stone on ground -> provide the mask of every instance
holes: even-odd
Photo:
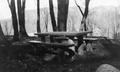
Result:
[[[97,58],[106,57],[110,56],[110,54],[105,47],[106,46],[104,46],[98,41],[90,43],[84,44],[86,43],[81,44],[81,45],[78,49],[78,54],[79,56],[88,57],[92,57]]]
[[[78,49],[78,55],[83,56],[84,56],[86,51],[85,52],[86,46],[85,44],[81,44],[81,45]]]
[[[96,72],[120,72],[120,70],[113,66],[108,64],[104,64],[100,65],[97,69]]]
[[[94,42],[90,44],[87,44],[87,51],[90,52],[91,52],[91,54],[96,56],[97,57],[106,57],[110,55],[108,51],[106,50],[105,46],[104,46],[99,42]]]
[[[71,39],[67,39],[69,40],[63,40],[62,43],[69,44],[75,44],[73,40]],[[71,49],[73,51],[75,51],[75,46],[70,47],[68,48]]]
[[[46,54],[44,58],[44,61],[49,61],[53,60],[54,57],[55,59],[55,55],[53,54]]]

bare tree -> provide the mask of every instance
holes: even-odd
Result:
[[[86,20],[86,19],[88,15],[89,10],[89,6],[90,0],[85,0],[85,9],[84,14],[81,8],[77,3],[76,0],[75,1],[75,2],[81,13],[83,17],[82,18],[81,24],[80,31],[87,31]]]
[[[12,24],[10,27],[9,24],[6,22],[5,21],[4,28],[5,26],[6,35],[10,35],[12,31],[12,27],[13,29]],[[8,28],[8,26],[9,26],[9,27]]]
[[[40,27],[40,7],[39,0],[37,0],[37,32],[41,32]]]
[[[48,32],[48,12],[45,17],[45,24],[46,32]]]
[[[52,24],[53,30],[53,31],[57,31],[57,29],[55,17],[53,7],[53,1],[51,0],[49,0],[49,4],[50,14]]]
[[[20,30],[20,38],[24,37],[28,37],[25,27],[25,6],[26,0],[17,0],[17,5],[18,13],[18,17]]]
[[[58,31],[66,31],[67,29],[67,22],[68,10],[69,4],[69,0],[58,0]]]
[[[0,24],[0,40],[4,39],[4,34],[2,30],[1,23]]]
[[[16,41],[19,40],[19,35],[18,28],[18,24],[16,11],[15,4],[15,0],[7,0],[11,13],[12,17],[12,23],[14,31],[13,41],[14,40]]]
[[[10,42],[9,41],[5,36],[2,29],[1,24],[0,22],[0,40],[6,43],[4,44],[6,45],[10,45],[12,43]]]
[[[84,15],[82,10],[80,6],[77,4],[76,0],[75,1],[75,3],[79,9],[83,17],[83,15]]]

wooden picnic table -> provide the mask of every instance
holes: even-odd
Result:
[[[56,49],[54,48],[60,48],[62,51],[63,52],[59,54],[65,54],[63,53],[67,51],[70,55],[68,56],[72,57],[75,53],[75,52],[79,52],[78,51],[79,46],[83,43],[83,37],[87,35],[88,33],[92,33],[92,31],[85,31],[83,32],[49,32],[39,33],[35,33],[36,36],[37,34],[40,39],[41,37],[41,41],[37,41],[33,42],[35,41],[28,42],[33,44],[36,45],[36,44],[43,47],[51,49],[50,48]],[[77,37],[77,46],[73,48],[75,48],[75,51],[73,51],[70,49],[68,48],[76,45],[74,44],[75,45],[71,44],[66,44],[61,42],[57,42],[56,44],[55,39],[58,41],[62,40],[60,41],[64,40],[63,41],[70,39],[74,41],[74,37]],[[47,36],[50,40],[50,42],[47,40],[46,39]]]
[[[39,35],[37,36],[41,38],[41,41],[45,42],[46,40],[45,41],[46,36],[49,36],[50,37],[50,41],[53,42],[54,42],[54,37],[60,37],[61,36],[68,37],[73,40],[75,36],[76,38],[77,36],[78,43],[78,47],[82,44],[83,40],[83,36],[87,35],[88,33],[92,33],[92,31],[86,31],[82,32],[49,32],[39,33],[35,33],[35,35]]]

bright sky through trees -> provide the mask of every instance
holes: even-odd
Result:
[[[90,8],[96,7],[99,6],[120,6],[120,0],[91,0],[90,4]],[[7,2],[7,0],[0,0],[0,20],[3,19],[10,18],[11,16],[11,15]],[[35,1],[37,0],[27,0],[26,5],[26,10],[33,9],[37,8],[36,7],[36,2]],[[40,5],[41,9],[43,7],[48,7],[49,5],[48,0],[40,0]],[[77,0],[77,1],[79,5],[84,7],[84,1],[86,0]],[[69,5],[70,7],[75,6],[76,6],[74,2],[74,0],[70,0],[70,4]],[[54,6],[57,6],[57,0],[53,0],[54,4],[53,2]]]

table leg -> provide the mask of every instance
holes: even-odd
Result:
[[[41,39],[41,41],[45,42],[45,36],[42,36]]]
[[[75,49],[76,52],[78,52],[79,45],[80,46],[83,42],[83,36],[79,36],[77,37],[78,39],[78,44],[76,48]]]
[[[54,36],[50,36],[50,42],[54,42]]]

